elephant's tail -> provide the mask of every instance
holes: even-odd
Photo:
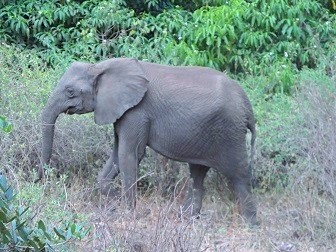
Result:
[[[255,125],[255,121],[253,116],[254,115],[250,116],[247,126],[251,133],[251,147],[250,158],[249,169],[249,173],[251,178],[251,182],[253,189],[256,185],[256,180],[254,174],[254,164],[255,148],[256,132]]]

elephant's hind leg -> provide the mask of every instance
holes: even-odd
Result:
[[[249,223],[253,225],[257,223],[256,218],[256,212],[257,212],[255,203],[251,193],[251,183],[252,177],[248,167],[248,158],[245,145],[242,147],[232,145],[229,149],[226,150],[226,161],[224,164],[223,174],[229,179],[230,184],[232,187],[235,199],[239,207],[239,212]]]
[[[255,203],[253,197],[252,199],[251,191],[250,178],[247,176],[238,176],[240,177],[231,178],[230,181],[231,182],[235,198],[238,204],[240,213],[249,223],[250,224],[255,225],[258,223],[256,218],[256,214],[257,212]]]
[[[199,214],[202,206],[202,202],[204,191],[204,189],[203,182],[207,172],[209,169],[209,167],[201,165],[191,164],[189,164],[190,173],[191,181],[190,186],[188,189],[188,194],[183,207],[183,214],[190,215],[194,216]]]

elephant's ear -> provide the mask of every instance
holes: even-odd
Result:
[[[120,58],[116,58],[96,64],[93,69],[97,76],[96,87],[96,101],[94,111],[95,122],[100,125],[113,123],[118,119],[129,109],[137,105],[143,98],[147,90],[147,85],[148,81],[138,61],[134,59]]]

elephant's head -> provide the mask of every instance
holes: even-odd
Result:
[[[59,114],[63,113],[70,114],[81,114],[90,112],[94,112],[95,122],[100,125],[104,124],[113,123],[125,113],[129,109],[138,104],[144,96],[147,90],[147,80],[140,64],[137,60],[133,59],[120,58],[103,61],[97,64],[82,63],[80,62],[73,63],[61,78],[56,88],[49,98],[48,102],[42,113],[42,165],[49,164],[51,157],[54,133],[54,128],[55,122]],[[40,167],[38,176],[40,180],[43,175],[43,168]]]

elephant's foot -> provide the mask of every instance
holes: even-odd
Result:
[[[138,220],[146,217],[150,214],[151,214],[151,209],[149,208],[146,208],[142,209],[139,211],[138,209],[135,214],[135,218]]]
[[[251,198],[247,198],[243,203],[238,202],[239,208],[240,208],[239,211],[243,219],[248,225],[253,227],[261,225],[260,224],[260,223],[257,219],[257,213],[256,206],[254,202]]]
[[[99,186],[100,192],[104,195],[105,195],[110,198],[116,198],[121,196],[121,190],[116,187],[113,182],[108,182],[110,183],[105,182],[107,183],[98,183],[98,188]]]
[[[259,227],[261,223],[261,222],[257,220],[256,216],[251,216],[253,217],[245,217],[246,221],[247,222],[249,226],[253,228],[254,227]]]
[[[260,225],[260,223],[257,219],[257,216],[256,211],[247,210],[242,213],[242,216],[244,220],[248,225],[252,227],[256,227]]]
[[[197,199],[197,197],[192,197],[194,198],[187,198],[185,201],[180,213],[181,217],[185,217],[189,218],[194,217],[199,217],[201,208],[202,206],[202,201],[201,199]]]

